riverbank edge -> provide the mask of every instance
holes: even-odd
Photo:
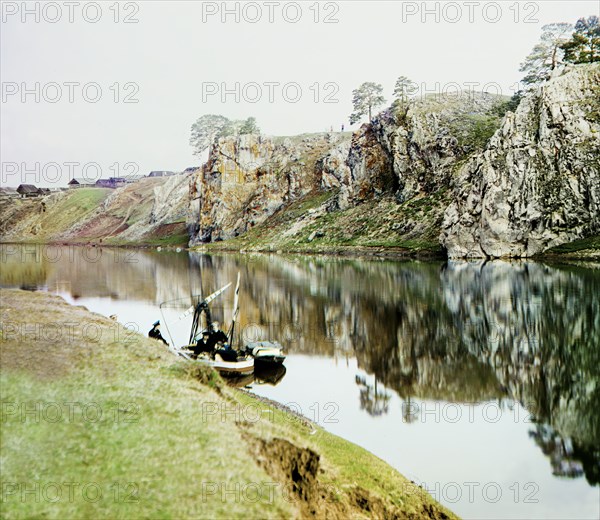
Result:
[[[307,419],[286,411],[284,406],[271,405],[251,394],[227,387],[212,370],[181,362],[158,342],[127,330],[119,324],[80,306],[72,306],[58,296],[42,292],[31,292],[13,289],[0,289],[2,320],[2,356],[3,375],[22,380],[28,391],[49,376],[53,379],[65,369],[65,373],[46,387],[60,387],[77,365],[78,377],[101,386],[111,383],[134,384],[130,379],[136,373],[138,379],[151,378],[159,391],[170,386],[192,389],[189,406],[268,407],[270,420],[253,422],[232,414],[221,415],[216,425],[222,438],[234,438],[246,448],[229,453],[228,466],[255,465],[258,472],[263,471],[283,488],[288,487],[296,499],[280,507],[290,506],[296,517],[369,518],[456,518],[453,514],[437,503],[431,496],[376,456],[348,441],[327,432]],[[94,356],[94,363],[81,357],[70,359],[74,352],[60,342],[44,339],[39,351],[35,344],[42,338],[33,338],[29,331],[26,342],[8,335],[9,330],[39,330],[49,319],[51,324],[76,321],[80,327],[92,326],[99,330],[102,341],[85,354]],[[10,459],[25,454],[8,450],[12,442],[10,424],[3,424],[3,449],[7,462],[3,480],[11,480]],[[18,503],[11,515],[11,504],[3,506],[7,518],[41,513],[35,505]],[[53,513],[53,504],[42,504],[43,513],[57,518],[66,513],[59,502]],[[47,357],[57,357],[62,365],[50,374],[39,372],[42,358],[51,368],[56,364]],[[104,374],[98,379],[98,365],[112,365],[113,376],[104,381]],[[77,393],[79,401],[98,399],[98,393],[87,395],[87,385]],[[12,399],[18,400],[18,385],[8,386]],[[36,398],[43,400],[45,395],[22,395],[24,402]],[[68,444],[70,424],[66,426],[67,435],[57,442]],[[170,441],[184,443],[189,440],[183,431],[180,438]],[[127,341],[114,341],[115,331],[119,332]],[[146,388],[146,399],[153,398],[154,389]],[[210,429],[210,424],[198,423],[189,426]],[[156,416],[160,409],[149,412],[154,421],[162,421]],[[168,411],[161,420],[172,420],[172,412]],[[104,475],[105,481],[114,481],[116,475]],[[189,496],[193,489],[182,489],[180,493]],[[39,468],[30,467],[31,474],[39,475]],[[114,373],[122,373],[127,379],[114,378]],[[26,449],[35,453],[35,446],[28,445]],[[78,513],[71,503],[69,513]],[[273,517],[285,517],[287,513],[283,512]],[[90,503],[83,504],[89,514]],[[202,503],[203,511],[211,506]],[[54,450],[60,451],[62,446],[54,446]],[[37,382],[29,382],[32,375]],[[300,480],[293,472],[300,472]],[[227,483],[235,487],[236,481]]]
[[[229,245],[225,242],[209,243],[193,246],[186,246],[160,245],[145,243],[127,243],[113,244],[104,242],[86,241],[12,241],[0,241],[0,245],[12,245],[96,247],[100,248],[177,251],[186,251],[207,254],[229,253],[244,254],[323,256],[346,258],[366,258],[396,260],[447,261],[451,260],[442,250],[414,250],[396,247],[374,246],[339,246],[307,248],[283,248],[275,250],[268,247],[251,249]],[[600,241],[600,235],[553,248],[545,252],[529,257],[503,257],[498,260],[517,261],[540,261],[552,263],[587,261],[600,261]],[[487,261],[491,258],[462,258],[453,260],[462,261]]]

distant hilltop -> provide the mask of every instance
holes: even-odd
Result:
[[[0,187],[0,196],[40,196],[66,189],[86,187],[109,188],[115,189],[138,181],[147,177],[151,178],[160,177],[167,177],[192,172],[200,167],[188,167],[183,172],[167,171],[151,171],[147,176],[143,175],[129,175],[121,177],[113,177],[96,179],[83,177],[75,177],[71,178],[65,187],[53,187],[49,188],[45,187],[41,188],[31,184],[21,184],[17,188],[9,187]]]
[[[133,244],[186,246],[188,241],[185,223],[187,211],[190,173],[156,172],[163,175],[150,175],[133,179],[112,178],[99,180],[94,183],[73,179],[66,188],[59,189],[37,188],[32,185],[21,185],[18,189],[6,188],[0,189],[0,240],[4,242],[49,242],[116,245]]]

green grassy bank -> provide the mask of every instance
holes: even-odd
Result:
[[[132,332],[105,317],[68,304],[56,295],[1,289],[1,420],[2,518],[45,518],[49,519],[120,518],[451,518],[455,516],[374,455],[266,402],[226,386],[214,372],[180,362],[159,343]]]
[[[210,251],[253,251],[313,254],[366,255],[405,257],[441,258],[445,255],[438,239],[447,194],[443,191],[436,195],[414,199],[399,205],[392,196],[369,200],[344,210],[328,212],[324,208],[336,197],[334,192],[313,192],[275,213],[264,222],[239,236],[228,240],[206,244],[200,247]]]

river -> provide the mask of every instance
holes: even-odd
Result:
[[[252,391],[290,406],[330,431],[367,449],[428,490],[436,499],[464,518],[600,518],[600,270],[598,266],[548,265],[531,261],[457,262],[365,260],[322,257],[236,254],[207,256],[197,253],[65,246],[5,245],[1,246],[0,286],[49,291],[106,316],[116,314],[119,322],[145,334],[157,318],[163,320],[163,333],[179,344],[187,340],[188,322],[176,318],[190,295],[208,294],[241,275],[239,331],[246,340],[273,339],[282,342],[287,352],[284,377],[247,382]],[[212,304],[213,314],[226,324],[230,321],[234,290],[230,288]]]

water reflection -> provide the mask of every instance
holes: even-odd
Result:
[[[366,378],[360,375],[356,375],[355,378],[356,383],[360,388],[360,406],[361,410],[365,410],[370,416],[377,416],[388,413],[389,403],[391,397],[384,387],[383,390],[379,384],[379,390],[376,376],[373,385],[367,382]]]
[[[407,424],[417,421],[420,412],[411,402],[424,399],[458,403],[498,402],[504,408],[517,401],[532,414],[531,440],[547,456],[554,475],[570,478],[585,477],[592,486],[600,484],[600,270],[587,268],[549,266],[533,262],[371,262],[330,258],[235,255],[223,256],[93,248],[62,248],[3,245],[0,285],[15,287],[36,287],[70,294],[75,300],[87,297],[143,302],[153,305],[194,294],[207,294],[235,279],[238,271],[242,274],[240,326],[246,341],[277,339],[285,345],[289,353],[356,359],[359,369],[373,377],[356,376],[360,408],[376,418],[390,413],[390,391],[403,399],[402,416]],[[230,320],[232,293],[214,304],[214,312],[222,322]],[[283,375],[272,374],[258,380],[270,384],[278,384]],[[150,318],[139,329],[148,328]]]

